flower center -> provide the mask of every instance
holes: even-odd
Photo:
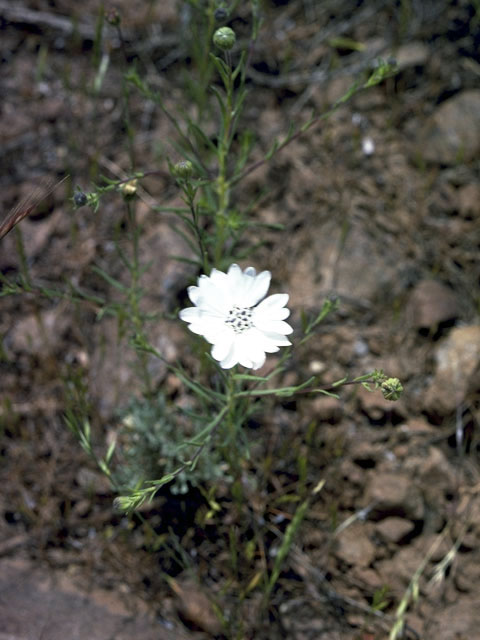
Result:
[[[241,333],[247,330],[253,326],[252,318],[253,308],[241,308],[235,305],[230,310],[226,319],[225,323],[231,326],[235,333]]]

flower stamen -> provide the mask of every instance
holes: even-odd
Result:
[[[225,324],[231,325],[231,326],[235,333],[242,333],[247,330],[253,326],[252,318],[253,308],[249,307],[245,308],[240,307],[236,305],[233,305],[232,309],[228,312],[228,316],[225,320]]]

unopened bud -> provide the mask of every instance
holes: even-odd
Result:
[[[213,37],[213,41],[216,46],[221,49],[226,51],[232,49],[235,43],[236,39],[235,32],[231,28],[227,27],[221,27],[215,31]]]
[[[118,512],[124,512],[128,510],[130,502],[129,503],[128,497],[121,496],[114,498],[113,505],[113,509]]]
[[[389,378],[381,383],[381,390],[383,395],[385,399],[395,401],[399,399],[403,392],[403,386],[398,378]]]
[[[183,179],[187,179],[191,177],[193,173],[193,166],[191,162],[187,160],[188,161],[181,161],[175,164],[173,168],[174,173],[176,177]]]
[[[138,180],[134,178],[120,185],[120,189],[122,193],[125,198],[129,198],[135,195],[137,190]]]
[[[87,197],[85,193],[81,191],[77,191],[74,195],[73,197],[74,203],[76,207],[82,207],[86,205],[88,200]]]

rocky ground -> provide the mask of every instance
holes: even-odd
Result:
[[[118,408],[136,387],[122,330],[113,318],[98,319],[96,306],[27,294],[1,297],[0,424],[0,639],[217,637],[364,640],[387,638],[398,606],[415,582],[418,598],[409,604],[405,638],[452,640],[477,637],[480,620],[478,605],[480,521],[479,427],[480,419],[480,191],[479,180],[480,128],[480,16],[473,2],[272,2],[263,5],[265,20],[251,63],[245,123],[258,137],[257,161],[291,122],[304,123],[314,109],[325,110],[379,57],[396,57],[399,74],[362,94],[250,174],[236,196],[241,203],[256,201],[252,213],[260,222],[283,224],[284,232],[265,231],[264,243],[247,262],[272,271],[275,291],[289,291],[293,325],[300,330],[300,311],[317,312],[329,295],[341,302],[306,347],[297,349],[284,382],[294,384],[315,372],[323,383],[381,368],[402,380],[406,392],[396,404],[360,388],[342,390],[340,399],[308,396],[269,406],[248,429],[253,454],[242,487],[249,503],[238,509],[227,489],[217,488],[218,511],[212,514],[207,496],[196,489],[179,496],[166,490],[140,517],[126,518],[112,510],[113,491],[65,427],[65,385],[74,372],[86,384],[99,451],[118,427]],[[122,269],[114,248],[121,204],[118,195],[105,199],[98,212],[85,208],[74,212],[70,198],[74,184],[84,189],[100,174],[123,178],[128,167],[121,94],[123,60],[113,30],[105,35],[113,57],[99,96],[92,95],[96,2],[42,1],[12,3],[0,0],[1,55],[0,196],[4,213],[34,190],[39,178],[71,175],[20,225],[31,282],[66,290],[69,282],[89,293],[115,294],[91,271],[94,264],[117,276]],[[137,95],[132,96],[135,152],[139,166],[158,173],[141,183],[139,213],[143,225],[142,260],[153,263],[144,278],[146,308],[164,315],[148,329],[150,341],[169,358],[194,369],[196,356],[182,326],[172,319],[194,274],[191,267],[168,257],[189,252],[171,228],[171,219],[152,210],[152,205],[177,206],[180,198],[165,161],[174,132],[169,121]],[[170,1],[142,6],[118,1],[130,56],[138,56],[150,81],[165,93],[172,108],[182,98],[182,70],[188,65],[188,3]],[[256,576],[271,564],[297,505],[288,500],[303,486],[313,487],[326,481],[312,503],[272,595],[268,615],[260,614]],[[14,230],[0,241],[0,272],[14,281],[23,267]],[[153,380],[172,402],[184,403],[189,393],[158,364],[151,362]],[[231,24],[241,36],[248,33],[249,12],[245,2]],[[234,575],[229,563],[232,530],[237,537],[242,562]],[[232,623],[222,627],[217,611]]]

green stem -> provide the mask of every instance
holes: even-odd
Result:
[[[271,395],[290,396],[302,394],[320,393],[324,392],[333,391],[341,387],[351,385],[357,385],[365,383],[374,384],[379,383],[379,379],[374,373],[370,373],[351,380],[345,378],[335,382],[323,385],[317,385],[305,388],[305,386],[311,382],[313,378],[304,383],[295,387],[285,387],[270,389],[262,389],[258,390],[252,389],[244,391],[240,391],[235,394],[236,398],[248,396],[264,396]]]
[[[223,455],[229,466],[232,478],[239,479],[241,472],[241,458],[239,450],[239,440],[237,431],[239,419],[237,388],[237,382],[231,369],[226,374],[225,391],[225,406],[226,410],[225,423],[226,431],[223,443]]]
[[[229,204],[230,194],[230,182],[227,177],[227,161],[230,144],[230,133],[233,116],[233,82],[231,65],[229,66],[226,80],[224,84],[226,93],[226,102],[222,127],[222,134],[218,144],[218,175],[216,181],[216,188],[218,199],[218,209],[216,217],[217,227],[215,251],[214,257],[216,266],[220,266],[226,236],[227,218],[227,212]]]
[[[215,15],[216,4],[214,0],[209,0],[209,4],[206,10],[207,21],[205,38],[199,66],[200,76],[200,87],[203,87],[203,91],[197,93],[198,113],[198,117],[197,122],[201,122],[204,114],[208,92],[207,90],[211,80],[211,67],[209,55],[210,47],[215,27]]]
[[[227,421],[230,444],[234,445],[236,438],[236,422],[235,417],[236,401],[236,382],[230,369],[227,374],[226,392],[227,408]]]
[[[140,230],[136,221],[135,211],[130,201],[126,201],[130,231],[132,240],[132,258],[130,270],[131,278],[130,287],[128,293],[128,300],[131,312],[132,323],[135,334],[143,336],[144,332],[143,321],[139,304],[141,295],[140,286],[140,270],[139,247]],[[137,351],[141,372],[145,387],[146,394],[150,396],[153,391],[151,377],[148,368],[148,355],[143,351]]]
[[[187,204],[191,212],[194,229],[199,247],[203,270],[206,275],[209,271],[209,266],[208,253],[205,246],[203,232],[201,228],[197,209],[194,202],[195,195],[195,191],[190,185],[186,185],[184,190],[186,197]]]

